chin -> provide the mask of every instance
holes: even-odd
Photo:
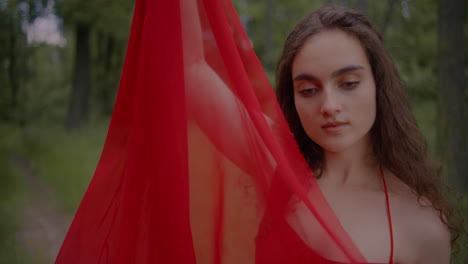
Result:
[[[334,139],[336,140],[331,140],[327,142],[321,141],[315,141],[318,145],[322,147],[324,151],[334,153],[339,153],[344,151],[348,149],[356,143],[356,141],[338,140]]]
[[[349,146],[338,145],[334,144],[332,146],[332,144],[330,145],[326,145],[322,146],[323,150],[327,152],[334,153],[338,153],[342,152],[348,148]]]

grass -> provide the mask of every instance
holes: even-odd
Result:
[[[52,188],[56,197],[67,211],[73,214],[78,206],[95,170],[102,148],[107,130],[107,122],[95,122],[78,132],[68,133],[61,127],[33,125],[21,132],[21,140],[10,140],[11,144],[21,145],[20,152],[31,161],[40,175]],[[428,101],[413,103],[413,109],[419,125],[427,140],[433,152],[436,140],[436,107],[435,102]],[[468,263],[468,250],[467,246],[462,246],[460,253],[453,258],[452,263],[457,264]],[[465,219],[468,219],[468,195],[464,195],[464,201],[459,204]],[[468,243],[468,238],[464,236],[459,239],[461,245]],[[3,248],[9,248],[0,244],[0,260]],[[0,141],[0,145],[6,143]],[[13,129],[13,134],[17,133]],[[3,216],[3,211],[0,212]]]
[[[79,132],[68,133],[61,127],[42,127],[38,126],[27,128],[23,134],[23,154],[29,159],[41,178],[52,188],[56,198],[62,205],[65,210],[73,214],[76,211],[93,175],[99,159],[107,130],[107,122],[102,122],[99,124],[91,125],[83,129]]]
[[[0,255],[0,264],[21,263],[31,263],[29,257],[24,249],[21,245],[17,234],[21,222],[19,218],[19,209],[27,196],[24,189],[24,184],[18,170],[10,161],[9,153],[12,149],[13,140],[17,134],[15,128],[2,126],[0,128],[0,167],[2,172],[0,180]],[[8,144],[7,139],[11,140]]]
[[[90,181],[99,158],[107,129],[107,122],[102,122],[97,125],[88,127],[81,132],[69,133],[58,127],[36,125],[23,128],[14,125],[0,124],[0,167],[1,171],[0,186],[0,264],[23,263],[35,263],[38,259],[33,259],[22,245],[19,234],[22,221],[20,210],[28,199],[24,181],[20,171],[10,159],[10,153],[16,153],[30,161],[41,180],[51,187],[55,199],[70,213],[74,214]]]

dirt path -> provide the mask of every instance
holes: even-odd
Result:
[[[52,198],[52,194],[49,188],[41,181],[29,162],[24,158],[16,154],[11,154],[11,159],[17,166],[24,179],[28,196],[24,205],[20,210],[20,216],[22,220],[21,227],[18,233],[20,240],[31,257],[34,263],[53,263],[57,255],[72,219],[72,216],[68,214],[61,209],[57,201]]]

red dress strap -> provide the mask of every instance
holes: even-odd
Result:
[[[390,209],[390,205],[388,192],[384,174],[382,167],[381,165],[380,167],[380,172],[382,179],[385,194],[386,202],[386,206],[388,219],[390,235],[390,241],[391,245],[390,250],[390,256],[389,263],[392,264],[394,263],[393,257],[394,251],[394,241],[393,234],[392,221]]]

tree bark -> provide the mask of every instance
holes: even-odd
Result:
[[[438,44],[439,54],[439,85],[438,102],[439,106],[438,143],[438,149],[445,166],[445,172],[451,182],[455,183],[463,189],[468,188],[468,168],[466,159],[468,158],[467,125],[467,117],[464,102],[464,91],[466,84],[464,77],[464,1],[450,0],[439,0],[439,40]]]
[[[90,77],[89,68],[90,64],[89,41],[90,29],[89,25],[83,24],[78,24],[76,30],[76,38],[75,57],[73,83],[70,100],[68,115],[66,125],[66,129],[71,130],[78,129],[88,121],[90,104]]]

